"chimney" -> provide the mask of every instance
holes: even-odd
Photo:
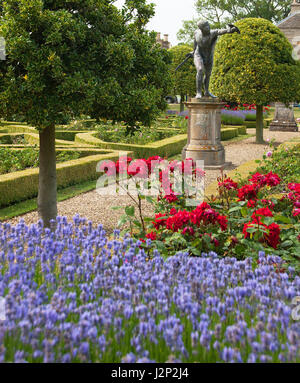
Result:
[[[164,34],[164,41],[167,42],[168,42],[168,34]]]
[[[160,41],[161,39],[161,33],[159,32],[157,32],[156,41]]]
[[[291,15],[298,13],[300,13],[300,1],[298,0],[293,0],[293,2],[291,6]]]

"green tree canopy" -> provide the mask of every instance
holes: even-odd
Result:
[[[155,34],[146,31],[145,26],[153,14],[153,5],[147,5],[145,0],[127,0],[122,11],[116,8],[110,0],[86,0],[74,1],[52,0],[0,0],[0,35],[4,37],[6,42],[6,61],[0,61],[0,113],[2,117],[18,114],[24,115],[26,121],[40,130],[40,164],[38,204],[40,215],[46,224],[56,216],[55,124],[59,122],[62,114],[71,116],[85,114],[127,121],[132,124],[137,120],[148,124],[165,104],[163,100],[170,82],[168,53],[157,47],[155,43]]]
[[[200,19],[205,19],[209,21],[213,28],[219,28],[224,26],[229,23],[234,23],[243,18],[263,18],[276,23],[287,17],[290,12],[291,6],[291,0],[255,0],[251,1],[245,0],[238,1],[234,0],[196,0],[196,7],[197,17],[190,21],[184,21],[183,26],[179,31],[177,36],[180,41],[191,42],[193,38],[193,33],[197,26],[197,22]]]
[[[211,86],[212,92],[222,99],[234,102],[256,104],[258,109],[258,115],[263,105],[276,101],[287,103],[295,100],[299,97],[300,83],[300,62],[293,59],[292,54],[292,46],[282,32],[268,20],[256,18],[250,18],[239,21],[236,25],[241,29],[241,35],[237,34],[224,35],[219,40],[216,46],[214,67],[212,75]],[[263,137],[259,136],[256,140],[261,141]],[[258,131],[258,135],[262,135],[262,131]],[[258,117],[258,123],[262,124]]]
[[[185,95],[194,95],[196,91],[196,70],[192,59],[191,59],[175,72],[176,67],[184,60],[186,55],[192,51],[193,51],[193,47],[190,45],[178,45],[168,49],[171,54],[172,61],[171,66],[171,71],[173,78],[174,93],[181,96],[181,101],[183,101]]]

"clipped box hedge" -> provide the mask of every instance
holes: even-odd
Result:
[[[7,174],[0,176],[0,207],[8,206],[13,203],[19,202],[37,196],[38,190],[38,182],[39,172],[38,168],[34,168]],[[104,160],[116,160],[119,158],[118,153],[111,152],[106,154],[95,155],[57,164],[57,187],[62,188],[89,180],[95,180],[102,175],[96,172],[96,166],[99,161]],[[130,156],[132,153],[128,153]]]
[[[247,128],[256,128],[256,121],[245,121],[244,124],[246,127]],[[269,127],[268,126],[266,120],[263,121],[264,127],[265,128]]]
[[[239,133],[238,128],[224,128],[222,129],[221,130],[221,140],[224,141],[237,137]]]
[[[56,139],[61,140],[70,141],[74,141],[77,133],[84,133],[87,131],[80,131],[76,130],[72,131],[73,130],[60,130],[60,129],[55,131],[55,135]]]
[[[121,143],[105,142],[95,137],[98,132],[92,132],[88,133],[82,133],[76,134],[75,142],[78,142],[92,145],[100,148],[116,150],[123,151],[132,151],[135,158],[143,158],[151,156],[158,155],[162,157],[169,157],[177,154],[181,152],[187,141],[187,134],[182,134],[178,135],[158,141],[144,145],[126,144]]]
[[[245,135],[247,134],[246,127],[245,125],[228,125],[222,124],[221,130],[228,129],[237,129],[238,131],[238,135]]]

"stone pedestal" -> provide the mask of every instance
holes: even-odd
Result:
[[[275,106],[275,113],[274,120],[271,122],[270,127],[270,131],[278,131],[297,132],[298,128],[297,124],[295,120],[294,114],[293,103],[292,105],[291,103],[289,107],[284,106],[286,105],[282,103],[276,103]]]
[[[196,161],[199,160],[203,160],[205,169],[218,169],[230,164],[225,162],[225,151],[223,146],[221,143],[221,110],[225,104],[220,102],[218,99],[208,98],[202,98],[200,99],[192,98],[190,102],[185,103],[189,111],[188,139],[187,143],[182,152],[183,159],[190,158]]]

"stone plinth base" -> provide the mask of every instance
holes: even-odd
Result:
[[[281,131],[292,132],[296,132],[298,131],[298,127],[296,122],[276,121],[272,121],[269,128],[270,131]]]
[[[278,131],[293,132],[297,132],[298,128],[297,124],[295,120],[294,113],[293,104],[290,104],[288,108],[286,105],[282,103],[275,103],[275,113],[274,120],[271,122],[270,127],[270,131]]]
[[[185,103],[189,111],[188,139],[187,144],[183,150],[182,155],[183,159],[191,158],[195,161],[200,160],[204,160],[204,166],[207,170],[211,167],[217,169],[225,166],[225,151],[223,146],[221,143],[221,109],[225,104],[220,102],[218,99],[208,98],[204,98],[198,99],[194,98],[189,102]]]
[[[232,166],[232,162],[226,162],[222,165],[218,165],[214,166],[213,165],[209,166],[205,166],[205,169],[208,170],[218,170],[225,169],[231,166]]]

